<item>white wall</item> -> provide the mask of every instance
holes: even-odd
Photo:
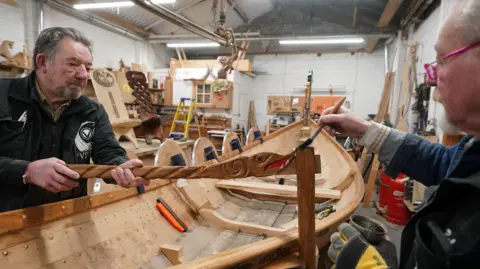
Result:
[[[268,96],[297,95],[303,97],[308,71],[314,70],[312,91],[312,95],[328,95],[328,88],[333,87],[333,94],[347,96],[347,100],[351,103],[351,110],[360,117],[366,118],[368,114],[375,114],[378,108],[385,78],[384,57],[384,50],[372,54],[360,53],[354,55],[348,54],[325,54],[320,56],[312,55],[283,55],[275,56],[271,55],[254,57],[254,70],[266,72],[266,75],[260,75],[252,81],[252,98],[255,102],[256,118],[260,130],[264,128],[268,119],[267,110]]]
[[[123,59],[126,65],[136,63],[145,66],[146,72],[154,69],[167,67],[169,62],[170,54],[162,45],[157,45],[153,46],[147,42],[137,41],[127,37],[84,22],[51,8],[47,4],[44,7],[44,28],[55,26],[73,27],[84,33],[93,43],[94,67],[107,67],[118,68],[120,59]],[[10,40],[15,42],[13,53],[21,51],[24,43],[28,43],[29,52],[33,53],[35,31],[36,32],[38,24],[35,18],[36,12],[36,5],[34,0],[25,0],[21,1],[17,1],[17,7],[13,7],[0,3],[0,39]]]
[[[25,10],[22,5],[23,1],[19,1],[16,8],[5,4],[0,3],[0,43],[4,40],[9,40],[15,42],[13,49],[11,50],[12,56],[19,52],[23,51],[23,46],[26,41],[26,35],[25,30],[26,26],[24,22],[25,14]],[[0,56],[0,61],[6,60]],[[7,75],[5,74],[0,71],[0,75]]]

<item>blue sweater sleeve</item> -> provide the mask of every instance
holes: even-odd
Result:
[[[447,147],[441,144],[434,144],[415,135],[402,133],[396,130],[391,130],[379,153],[379,160],[386,165],[385,173],[394,178],[401,172],[427,186],[435,185],[445,178],[452,159],[459,145],[452,147]]]

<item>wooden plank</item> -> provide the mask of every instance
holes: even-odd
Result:
[[[216,185],[217,188],[234,189],[248,191],[257,191],[265,193],[277,194],[290,195],[297,195],[297,186],[292,186],[278,185],[266,183],[260,183],[246,182],[231,180],[220,180]],[[341,195],[341,191],[318,188],[315,188],[314,197],[321,198],[340,199]],[[315,187],[315,179],[313,174],[312,183]],[[297,162],[298,164],[298,157]]]
[[[316,191],[314,182],[315,178],[316,163],[314,151],[314,147],[308,147],[304,150],[297,150],[296,153],[297,162],[298,196],[298,225],[300,248],[300,259],[305,262],[307,268],[317,268],[315,251],[316,247],[315,238],[315,214],[314,210]]]
[[[182,254],[183,247],[181,246],[169,244],[165,244],[161,246],[160,247],[160,252],[164,254],[173,265],[181,264],[182,262],[183,256],[183,252]]]
[[[142,68],[140,64],[132,63],[131,65],[132,71],[135,71],[142,72]]]
[[[217,64],[217,60],[183,60],[183,64],[182,68],[206,68],[209,66],[213,66]],[[250,60],[243,59],[245,60],[239,60],[238,63],[238,68],[235,70],[242,71],[251,72],[252,70],[252,64]],[[236,66],[237,65],[237,61],[235,61],[232,65],[232,66]]]
[[[354,13],[352,25],[353,28],[356,28],[357,19],[358,15],[358,7],[354,7]]]
[[[13,7],[17,7],[17,3],[13,0],[0,0],[0,3],[5,3],[3,4],[9,5]]]
[[[237,232],[242,232],[259,235],[277,236],[282,234],[286,232],[287,230],[275,228],[259,225],[242,222],[235,221],[225,218],[213,210],[209,209],[201,209],[200,212],[201,216],[210,223],[220,228],[229,230]]]
[[[389,111],[389,106],[391,94],[392,89],[394,84],[394,80],[395,72],[388,72],[386,75],[383,89],[379,107],[377,113],[377,114],[374,120],[375,122],[380,123],[384,120],[389,120],[388,115]]]
[[[147,31],[140,27],[133,24],[126,20],[120,18],[116,16],[103,11],[92,11],[92,13],[108,21],[109,21],[133,31],[144,35],[149,35],[152,33],[148,31]]]
[[[376,27],[378,28],[387,27],[390,22],[394,16],[401,4],[402,0],[389,0],[378,22]]]
[[[0,214],[0,235],[33,226],[50,221],[60,219],[72,215],[87,211],[96,208],[137,195],[138,195],[136,188],[132,188],[128,189],[123,189],[105,193],[53,203],[43,205],[35,207],[5,212]],[[170,184],[170,180],[156,180],[151,181],[150,185],[145,187],[146,191],[153,190],[165,185]]]
[[[372,165],[366,188],[365,193],[363,204],[364,207],[366,208],[370,207],[371,197],[375,184],[375,182],[380,164],[379,160],[378,159],[378,155],[375,155]]]
[[[366,52],[371,53],[373,52],[377,45],[378,39],[376,38],[368,38],[367,41]]]

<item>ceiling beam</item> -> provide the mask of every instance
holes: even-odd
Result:
[[[9,5],[13,7],[17,7],[17,3],[13,0],[0,0],[0,3],[5,3],[3,4]]]
[[[113,15],[107,12],[103,11],[92,11],[91,13],[96,15],[106,20],[124,27],[130,30],[145,35],[149,36],[148,35],[152,34],[152,32],[144,30],[144,29],[138,26],[133,24],[126,20]]]
[[[242,19],[245,24],[248,24],[249,20],[250,21],[248,17],[245,13],[237,4],[238,3],[233,3],[233,1],[231,0],[227,0],[227,1],[231,6],[234,10],[237,15]]]
[[[180,14],[178,15],[185,16],[180,12],[183,12],[194,6],[203,2],[207,0],[196,0],[191,3],[180,7],[176,10],[174,10],[174,12]],[[164,23],[166,20],[162,19],[160,19],[148,25],[144,28],[144,30],[148,30],[157,25],[160,24]]]
[[[355,30],[356,26],[358,13],[358,7],[355,6],[354,9],[354,13],[352,26]]]
[[[397,11],[400,6],[402,2],[402,0],[389,0],[378,22],[376,27],[378,28],[382,28],[388,26],[388,25]]]
[[[383,28],[389,25],[390,22],[394,16],[401,4],[402,0],[389,0],[376,26],[376,28]],[[379,39],[373,38],[368,38],[367,41],[367,46],[366,51],[371,54],[376,47],[378,40]]]

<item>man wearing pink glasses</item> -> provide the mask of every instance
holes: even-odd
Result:
[[[447,147],[440,144],[433,144],[416,136],[360,119],[346,109],[341,109],[340,114],[322,116],[319,121],[327,125],[326,131],[332,134],[336,131],[360,139],[360,143],[379,156],[379,160],[385,165],[386,173],[394,178],[401,172],[429,186],[438,185],[434,194],[427,198],[420,211],[414,215],[403,231],[401,243],[400,268],[404,269],[443,268],[480,268],[480,141],[480,77],[479,73],[480,67],[480,0],[460,0],[440,32],[436,46],[437,58],[436,63],[425,65],[430,85],[436,86],[444,106],[447,120],[457,128],[469,134],[454,147]],[[337,233],[332,236],[332,245],[329,250],[329,255],[336,261],[336,269],[353,268],[387,268],[382,257],[366,243],[364,239],[347,224],[341,224],[339,231],[350,240],[345,242]],[[327,109],[324,114],[330,113],[331,109]]]

